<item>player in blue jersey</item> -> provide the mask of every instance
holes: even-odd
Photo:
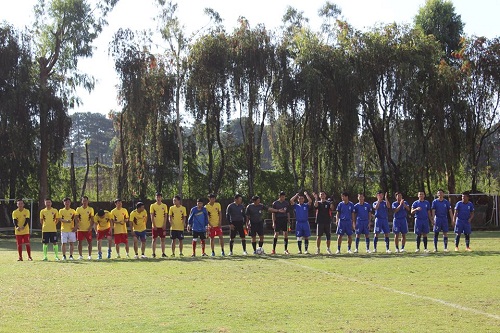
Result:
[[[308,193],[304,192],[304,195],[298,193],[293,196],[290,200],[290,205],[294,207],[296,219],[296,235],[299,249],[298,254],[302,254],[302,239],[304,239],[305,250],[304,254],[308,254],[309,237],[311,236],[310,226],[308,220],[309,214],[309,210],[312,205],[312,200]],[[306,204],[304,196],[307,197],[308,202]],[[294,203],[297,198],[298,203]]]
[[[204,205],[203,199],[199,198],[197,201],[197,206],[193,207],[190,212],[188,219],[188,223],[187,230],[189,232],[192,230],[193,239],[192,237],[192,257],[195,257],[196,253],[196,246],[199,238],[201,244],[202,256],[207,256],[205,249],[206,242],[205,244],[206,235],[209,223],[208,217],[208,213]]]
[[[454,230],[456,235],[455,238],[455,251],[459,251],[460,236],[462,233],[465,235],[466,249],[468,252],[472,251],[470,247],[471,222],[474,216],[474,205],[469,200],[470,192],[462,192],[462,201],[457,202],[454,213],[453,218],[454,226],[455,224]]]
[[[355,241],[355,248],[354,252],[358,254],[358,250],[360,239],[360,235],[363,234],[365,235],[366,248],[366,252],[370,254],[370,240],[369,236],[370,228],[370,222],[372,219],[372,206],[368,203],[364,201],[365,197],[363,193],[358,193],[358,203],[354,205],[353,211],[353,215],[356,222],[355,227],[356,238]]]
[[[352,237],[353,231],[355,228],[355,222],[353,212],[354,208],[354,204],[349,200],[349,194],[346,192],[342,192],[341,197],[342,201],[337,205],[336,214],[337,228],[336,232],[338,237],[337,240],[337,249],[336,254],[340,254],[342,239],[344,234],[347,234],[348,238],[348,253],[351,254]]]
[[[408,232],[407,214],[410,210],[409,204],[403,198],[402,193],[396,191],[395,196],[396,201],[392,203],[392,208],[394,213],[393,220],[393,228],[395,248],[395,253],[401,252],[405,252],[406,236]],[[399,248],[399,236],[401,233],[401,251]]]
[[[379,233],[384,233],[384,238],[386,246],[386,253],[391,253],[389,246],[389,233],[388,214],[388,210],[391,206],[388,196],[387,191],[385,194],[381,191],[378,191],[377,196],[377,201],[373,203],[373,209],[375,212],[374,238],[374,248],[373,253],[377,252],[377,248],[378,236]]]
[[[417,193],[419,199],[412,204],[411,214],[415,214],[415,222],[414,231],[416,235],[416,248],[415,252],[419,252],[420,248],[421,240],[423,240],[424,248],[424,252],[428,253],[427,244],[427,235],[430,231],[429,224],[431,217],[431,206],[429,202],[425,198],[425,192],[421,191]]]
[[[437,252],[437,246],[439,234],[440,230],[443,232],[443,236],[444,252],[448,252],[448,233],[449,229],[448,214],[453,221],[453,215],[451,205],[448,200],[444,199],[444,192],[441,188],[437,192],[437,198],[433,201],[431,206],[432,220],[434,224],[433,230],[434,232],[434,252]]]

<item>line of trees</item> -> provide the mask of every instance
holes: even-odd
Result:
[[[294,192],[306,188],[337,194],[342,191],[374,193],[377,189],[414,193],[422,189],[430,193],[440,186],[453,193],[467,189],[498,191],[499,166],[500,38],[463,36],[463,24],[450,1],[430,0],[420,9],[411,25],[385,24],[361,32],[342,19],[340,8],[328,1],[319,11],[323,24],[320,31],[312,30],[302,12],[290,7],[284,14],[281,28],[271,32],[260,24],[254,27],[242,16],[233,31],[226,31],[216,11],[205,9],[211,23],[188,37],[176,14],[177,5],[163,0],[157,0],[159,29],[164,43],[162,53],[151,40],[152,33],[119,29],[110,44],[110,51],[120,80],[118,94],[122,110],[110,112],[114,127],[112,176],[117,195],[124,198],[147,198],[156,191],[193,197],[211,191],[228,198],[235,192],[272,198],[278,189]],[[51,84],[44,86],[32,72],[34,63],[51,63],[49,56],[41,57],[33,49],[31,39],[42,42],[41,35],[17,32],[7,26],[1,27],[0,57],[4,88],[0,87],[1,113],[0,143],[10,157],[1,159],[0,195],[13,197],[19,193],[60,195],[56,189],[43,190],[44,174],[35,171],[45,168],[51,185],[68,178],[62,165],[63,144],[69,133],[67,110],[73,104],[73,88],[79,84],[92,88],[92,81],[76,71],[77,58],[91,55],[91,43],[105,24],[104,18],[117,1],[102,1],[101,17],[88,11],[83,17],[64,15],[68,9],[61,10],[62,26],[44,23],[44,36],[53,36],[52,53],[61,43],[61,68],[54,67],[48,72]],[[71,27],[81,30],[82,24],[92,27],[88,36],[59,37]],[[44,150],[48,149],[51,165],[43,164]],[[87,0],[75,1],[88,7]],[[33,184],[41,183],[38,193]],[[60,0],[47,3],[71,3]]]

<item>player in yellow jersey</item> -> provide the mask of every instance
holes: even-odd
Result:
[[[152,223],[152,257],[155,258],[156,244],[157,239],[159,236],[161,243],[162,257],[166,257],[165,251],[165,247],[166,227],[168,220],[168,208],[166,204],[162,203],[162,194],[158,192],[156,195],[156,202],[150,205],[150,215]]]
[[[76,241],[76,228],[75,223],[76,211],[71,208],[71,199],[67,197],[63,199],[64,208],[60,209],[59,211],[61,226],[61,240],[62,246],[63,260],[66,260],[66,244],[69,243],[69,254],[70,252],[69,260],[74,260],[73,256],[74,248],[74,244]]]
[[[208,228],[210,240],[211,249],[212,253],[211,256],[215,256],[215,252],[214,250],[215,244],[214,239],[217,235],[219,238],[219,242],[221,249],[221,255],[223,256],[225,255],[224,248],[223,232],[221,227],[222,225],[222,216],[221,207],[220,203],[216,202],[216,194],[209,194],[208,199],[209,197],[209,203],[206,204],[205,207],[208,213],[209,219],[209,224]]]
[[[183,242],[184,236],[183,232],[185,228],[186,224],[187,212],[185,207],[181,205],[181,199],[178,195],[173,198],[173,206],[171,206],[169,210],[170,230],[170,237],[172,241],[171,247],[172,251],[171,257],[175,257],[176,239],[180,240],[179,241],[179,255],[183,256],[182,249],[183,251]]]
[[[26,250],[28,256],[28,260],[32,260],[31,254],[30,239],[30,231],[29,227],[30,217],[30,211],[24,208],[24,201],[21,199],[17,199],[16,202],[18,208],[12,212],[12,218],[15,228],[15,232],[17,248],[19,257],[18,256],[18,261],[23,261],[22,250],[22,245],[25,244]]]
[[[105,237],[108,241],[108,247],[107,258],[110,259],[111,257],[113,242],[112,238],[111,225],[111,215],[109,211],[101,209],[99,209],[97,214],[94,217],[94,228],[96,229],[97,237],[98,256],[98,260],[102,260],[102,241]]]
[[[120,244],[125,244],[126,256],[129,259],[128,230],[127,225],[129,222],[129,215],[127,210],[122,207],[122,199],[115,199],[115,208],[111,212],[111,219],[112,229],[114,233],[114,238],[115,246],[117,254],[117,258],[120,258]]]
[[[85,239],[87,242],[88,256],[88,260],[92,260],[92,230],[94,222],[93,220],[94,216],[94,209],[88,205],[89,201],[87,196],[83,196],[81,200],[82,206],[78,207],[76,210],[77,238],[78,242],[79,261],[83,259],[82,251],[83,253],[83,243]]]
[[[132,232],[134,244],[135,259],[139,259],[138,250],[138,241],[141,240],[141,259],[146,259],[145,252],[147,235],[146,234],[146,225],[148,217],[147,212],[145,209],[143,202],[136,202],[136,209],[131,212],[130,217],[130,221]]]
[[[40,221],[42,228],[43,257],[44,262],[48,260],[47,254],[48,250],[48,242],[52,243],[55,255],[55,260],[58,261],[59,259],[58,254],[58,250],[57,225],[59,222],[59,218],[60,218],[58,210],[52,207],[52,203],[51,199],[47,198],[44,200],[45,208],[40,211]]]

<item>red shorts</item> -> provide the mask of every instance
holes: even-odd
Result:
[[[152,230],[152,237],[153,239],[158,237],[163,238],[167,237],[166,236],[166,231],[162,228],[157,228]]]
[[[115,245],[123,243],[126,244],[128,244],[128,235],[127,233],[124,233],[120,234],[116,234],[114,235],[114,239]]]
[[[210,227],[209,230],[209,237],[212,238],[216,237],[217,236],[223,235],[223,232],[221,227]]]
[[[28,234],[24,234],[26,235],[16,235],[16,242],[18,245],[21,244],[29,244],[30,242],[30,235]]]
[[[91,230],[89,231],[77,231],[77,240],[80,241],[87,240],[87,242],[91,243],[92,241],[92,232]]]
[[[102,240],[104,238],[111,237],[110,228],[108,228],[103,230],[98,230],[97,238],[98,240]]]

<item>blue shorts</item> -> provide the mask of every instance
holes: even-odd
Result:
[[[138,231],[134,231],[135,236],[141,240],[141,242],[147,241],[146,240],[146,236],[147,238],[146,231],[147,230],[145,230],[140,232]]]
[[[352,226],[352,222],[348,220],[340,220],[339,224],[337,227],[336,234],[338,235],[342,235],[346,234],[350,237],[353,233]]]
[[[367,235],[370,233],[369,226],[369,221],[367,220],[360,220],[356,221],[356,227],[355,231],[356,235],[358,235],[362,234]]]
[[[462,234],[460,233],[467,234],[471,234],[471,224],[466,220],[458,220],[458,218],[455,226],[454,231],[457,234]]]
[[[423,220],[415,219],[415,222],[414,233],[418,235],[421,234],[428,234],[430,231],[429,223],[428,219]]]
[[[444,232],[448,232],[449,230],[448,219],[446,218],[437,218],[436,216],[435,221],[435,223],[433,229],[434,232],[440,232],[440,231]]]
[[[399,219],[394,219],[393,222],[393,233],[395,234],[399,234],[399,233],[403,234],[407,234],[408,232],[408,226],[406,218],[403,218]]]
[[[388,234],[390,231],[388,221],[389,220],[385,219],[376,218],[375,220],[374,233],[377,234],[381,233]]]
[[[296,237],[310,237],[311,235],[310,227],[309,222],[297,222],[296,225]]]

